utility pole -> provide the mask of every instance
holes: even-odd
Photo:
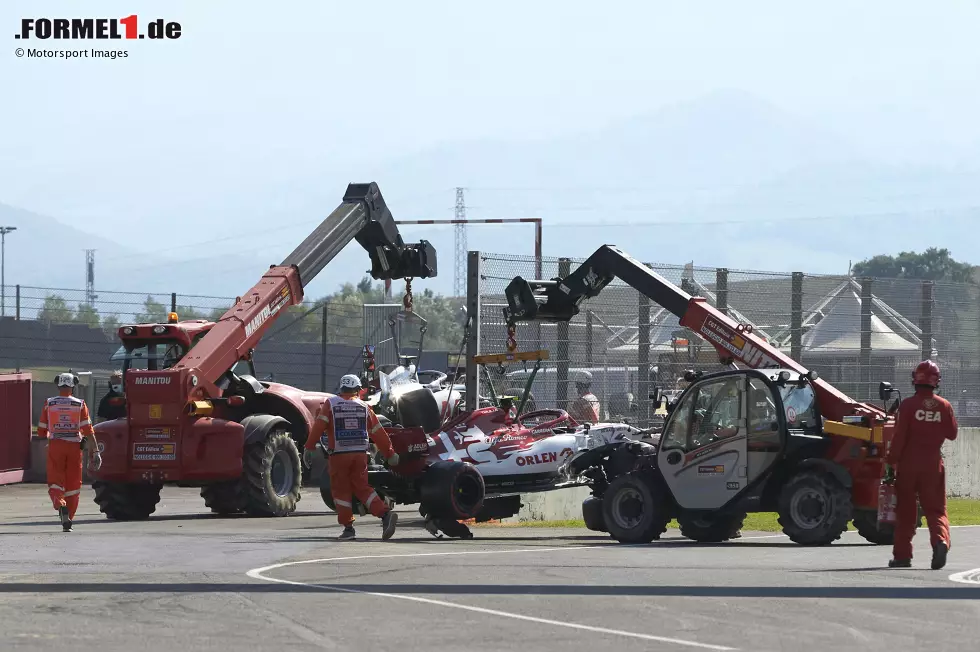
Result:
[[[464,188],[457,186],[456,191],[455,218],[455,262],[454,297],[466,297],[466,283],[468,266],[467,257],[467,240],[466,209],[464,195]]]
[[[16,230],[17,227],[9,226],[0,226],[0,317],[5,316],[5,238],[6,234]]]
[[[95,249],[86,249],[86,302],[90,308],[94,309],[96,296],[94,289]]]

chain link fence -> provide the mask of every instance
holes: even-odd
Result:
[[[107,391],[109,375],[119,366],[118,353],[121,344],[116,333],[121,325],[139,323],[167,323],[169,312],[176,312],[180,321],[199,319],[217,321],[235,304],[235,298],[171,293],[117,292],[100,291],[90,298],[85,290],[6,285],[3,292],[3,313],[0,317],[0,371],[33,370],[41,381],[52,380],[56,374],[69,369],[90,372],[99,398]],[[312,390],[334,391],[340,375],[362,371],[361,346],[374,343],[382,355],[376,359],[380,365],[398,362],[387,321],[391,313],[401,309],[401,304],[363,304],[355,298],[343,297],[335,301],[314,303],[310,301],[289,308],[266,333],[256,350],[253,360],[258,378]],[[448,371],[448,352],[436,350],[423,353],[420,367]]]
[[[919,361],[931,356],[944,372],[940,393],[952,402],[962,425],[980,425],[980,288],[972,284],[822,275],[773,273],[650,263],[649,267],[690,294],[700,296],[741,323],[747,324],[774,346],[857,400],[878,403],[878,382],[890,382],[908,396],[912,370]],[[588,380],[602,407],[601,419],[628,421],[644,427],[653,421],[646,398],[655,387],[663,391],[676,390],[678,379],[686,369],[720,369],[715,349],[679,324],[678,318],[617,279],[595,297],[581,303],[581,313],[565,324],[518,324],[518,350],[548,349],[549,357],[534,382],[532,393],[535,406],[566,408],[576,397],[577,381]],[[514,277],[551,279],[572,272],[584,259],[544,258],[473,252],[479,259],[479,275],[470,274],[470,306],[479,298],[479,335],[477,345],[480,353],[505,353],[507,333],[502,311],[506,304],[504,289]],[[495,390],[520,393],[532,367],[518,363],[492,375]]]

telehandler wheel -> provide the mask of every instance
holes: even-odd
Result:
[[[877,512],[873,510],[854,510],[854,516],[852,522],[858,532],[863,538],[872,543],[879,545],[892,545],[894,542],[894,526],[889,524],[883,525],[879,525],[877,521]],[[924,522],[923,513],[919,505],[919,518],[917,527],[924,527]]]
[[[200,492],[201,497],[205,499],[205,504],[214,513],[225,515],[241,513],[245,510],[246,502],[246,494],[244,484],[240,479],[203,486]]]
[[[735,538],[743,526],[747,513],[743,513],[705,516],[679,515],[677,518],[681,535],[685,537],[701,543],[719,543]]]
[[[583,519],[588,530],[602,532],[607,532],[607,530],[603,516],[602,507],[603,503],[602,499],[593,495],[585,499],[582,504]]]
[[[245,511],[251,516],[285,516],[295,511],[297,504],[301,498],[301,465],[299,452],[288,431],[282,428],[276,428],[263,440],[246,447],[243,471],[245,499]]]
[[[604,493],[602,514],[607,529],[611,536],[618,541],[626,543],[648,543],[658,538],[666,531],[670,518],[667,500],[658,490],[651,480],[634,472],[614,478]]]
[[[894,542],[894,526],[888,524],[880,525],[877,521],[877,512],[870,510],[854,510],[853,525],[861,536],[869,542],[879,545],[892,545]]]
[[[108,519],[122,521],[145,520],[154,512],[159,501],[162,484],[126,483],[96,481],[91,484],[95,492],[94,502],[100,506],[100,511],[106,515]]]
[[[852,518],[851,492],[830,473],[816,470],[805,470],[792,477],[782,489],[779,497],[778,522],[787,536],[796,543],[809,546],[828,545],[839,538],[847,529],[847,524]]]

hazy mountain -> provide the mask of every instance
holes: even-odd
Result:
[[[973,183],[980,159],[961,152],[959,167],[894,167],[868,158],[825,126],[813,124],[742,92],[719,92],[566,137],[514,142],[448,142],[400,159],[335,169],[337,160],[311,161],[302,174],[269,176],[265,187],[245,179],[239,197],[250,196],[250,206],[215,214],[213,196],[197,219],[208,230],[206,237],[167,225],[131,227],[123,215],[118,223],[128,242],[139,242],[142,251],[134,251],[48,218],[3,207],[0,222],[13,222],[22,229],[8,239],[8,282],[83,288],[85,248],[97,248],[96,286],[100,289],[233,296],[246,291],[268,265],[278,263],[337,205],[347,182],[378,181],[396,219],[452,218],[453,186],[467,186],[468,215],[475,218],[536,216],[544,218],[544,255],[584,257],[602,243],[618,244],[644,260],[742,268],[845,273],[848,261],[932,244],[950,246],[957,258],[970,260],[973,206],[980,206],[980,188]],[[532,228],[470,226],[468,249],[526,255],[533,254]],[[430,239],[439,251],[440,278],[417,285],[444,292],[453,289],[453,228],[406,226],[401,227],[405,240]],[[368,266],[367,254],[352,242],[307,290],[308,296],[322,294],[361,277]],[[513,275],[515,269],[499,266],[488,274]],[[609,101],[629,101],[628,88]],[[134,238],[133,228],[146,230]]]

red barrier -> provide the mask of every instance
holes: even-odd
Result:
[[[24,481],[24,470],[29,468],[32,427],[32,374],[18,374],[0,375],[0,485]]]

